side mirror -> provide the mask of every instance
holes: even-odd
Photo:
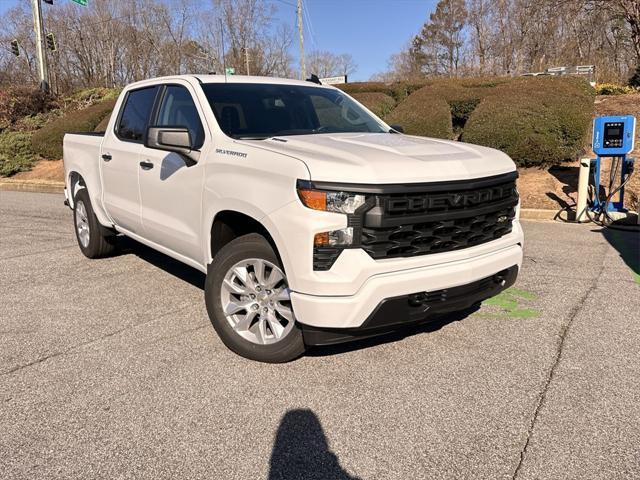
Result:
[[[390,125],[391,129],[390,133],[404,133],[404,130],[402,126],[400,125]]]
[[[190,133],[188,129],[184,127],[158,127],[152,126],[147,128],[147,133],[144,147],[178,153],[186,157],[195,163],[199,158],[199,152],[192,149],[192,141]]]

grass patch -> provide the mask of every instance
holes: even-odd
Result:
[[[527,307],[526,303],[537,299],[537,296],[533,293],[518,289],[512,287],[502,292],[498,295],[483,302],[483,306],[487,306],[492,307],[489,312],[484,312],[477,314],[478,316],[496,318],[535,318],[539,316],[539,311]]]

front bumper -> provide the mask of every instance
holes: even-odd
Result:
[[[297,321],[306,326],[329,329],[351,329],[366,328],[365,323],[380,306],[391,299],[417,294],[433,292],[471,284],[491,277],[506,270],[513,272],[513,267],[517,267],[508,279],[512,284],[522,263],[523,251],[520,243],[496,251],[462,260],[374,275],[367,279],[355,294],[346,296],[323,296],[291,292],[291,298]],[[455,302],[454,309],[463,309],[501,291],[490,288],[476,297],[469,296],[467,303],[463,300]],[[390,324],[403,324],[412,320],[405,317],[402,311],[397,311],[397,318]],[[385,317],[394,317],[389,312]]]

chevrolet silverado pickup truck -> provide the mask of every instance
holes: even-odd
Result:
[[[411,136],[387,124],[341,90],[312,82],[260,77],[201,75],[183,75],[136,82],[123,89],[104,134],[68,134],[64,136],[65,201],[73,211],[78,247],[87,258],[101,258],[113,252],[120,234],[131,238],[205,273],[205,301],[210,321],[226,347],[245,357],[264,362],[285,362],[300,356],[309,345],[330,344],[387,332],[406,325],[429,321],[445,313],[469,310],[513,284],[523,259],[523,242],[514,162],[500,151],[464,143]]]

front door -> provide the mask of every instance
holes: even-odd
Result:
[[[140,154],[143,147],[144,138],[159,86],[153,86],[129,91],[122,104],[121,113],[116,120],[114,129],[106,132],[102,146],[100,162],[102,163],[103,201],[105,208],[115,225],[133,233],[142,234],[141,202],[138,181],[140,166]]]
[[[203,162],[195,163],[177,153],[147,148],[143,146],[140,155],[141,162],[146,163],[147,167],[139,173],[142,208],[142,221],[145,238],[198,262],[202,262],[201,227],[201,215],[204,173]],[[206,153],[203,148],[209,143],[202,121],[202,112],[188,84],[171,84],[164,86],[160,95],[159,106],[154,126],[186,127],[190,133],[193,150],[201,150],[203,159]]]

